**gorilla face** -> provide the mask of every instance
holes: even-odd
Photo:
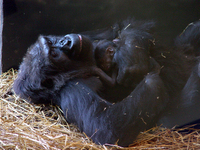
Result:
[[[94,64],[94,61],[92,55],[92,44],[89,39],[85,37],[78,34],[67,34],[69,35],[61,36],[39,36],[39,37],[36,43],[30,47],[26,55],[27,58],[30,61],[28,62],[30,66],[46,65],[53,67],[54,67],[58,70],[68,71],[73,69],[75,68],[79,68],[78,66],[82,64]],[[36,65],[36,63],[40,63],[38,64]],[[78,63],[81,62],[81,64]]]
[[[15,93],[19,95],[24,98],[32,97],[35,101],[40,101],[41,97],[47,97],[49,93],[53,92],[61,87],[67,81],[80,75],[82,77],[85,73],[90,72],[87,70],[87,66],[94,65],[93,55],[92,49],[92,45],[91,41],[87,38],[83,36],[76,34],[70,34],[63,36],[46,36],[40,35],[36,43],[31,46],[30,47],[27,52],[20,67],[18,75],[18,79],[16,80],[14,85]],[[37,93],[39,96],[39,93],[43,93],[37,98]],[[54,78],[56,82],[55,84]]]

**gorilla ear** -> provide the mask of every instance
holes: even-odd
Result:
[[[113,47],[108,46],[110,47],[106,48],[106,54],[110,56],[113,56],[115,52]]]

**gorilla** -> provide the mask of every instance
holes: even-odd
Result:
[[[190,64],[195,64],[193,68],[191,65],[192,71],[189,78],[184,86],[184,87],[173,99],[170,103],[165,111],[160,118],[159,122],[165,126],[166,127],[171,128],[175,126],[175,125],[179,128],[188,125],[193,125],[194,128],[199,128],[200,118],[200,109],[199,111],[200,103],[200,60],[199,56],[200,52],[200,21],[195,21],[197,22],[190,23],[184,30],[175,40],[175,46],[182,49],[184,54],[186,58],[190,60]]]
[[[155,59],[161,67],[159,72],[149,70],[138,83],[126,98],[114,104],[100,97],[98,93],[101,91],[103,85],[101,80],[97,77],[93,75],[93,71],[96,66],[93,54],[93,47],[92,43],[95,37],[78,34],[70,34],[63,36],[40,36],[36,42],[28,50],[20,66],[18,76],[14,83],[13,87],[16,94],[23,98],[28,100],[33,103],[52,103],[60,106],[63,111],[66,120],[70,123],[76,124],[82,132],[85,132],[87,136],[91,138],[96,144],[117,144],[121,146],[129,146],[140,132],[150,128],[160,121],[162,123],[163,114],[167,113],[167,108],[172,104],[175,99],[176,95],[186,94],[184,88],[194,87],[189,78],[192,65],[185,55],[182,47],[175,47],[175,49],[167,49],[162,47],[157,44],[153,44],[149,47],[149,56]],[[112,33],[111,40],[116,39],[116,29],[109,29],[109,32],[104,32],[96,36],[101,40],[110,38],[110,33]],[[148,32],[141,28],[137,28],[138,22],[132,21],[128,23],[134,25],[131,26],[132,34],[137,34],[141,32]],[[132,74],[128,71],[119,73],[122,79]],[[120,57],[128,58],[132,57],[125,53]],[[143,38],[135,39],[140,44]],[[126,21],[123,25],[123,29],[128,26]],[[127,71],[130,66],[124,63]],[[131,42],[124,42],[125,46],[127,44],[131,45]],[[117,35],[122,34],[122,30]],[[127,29],[126,32],[130,34]]]
[[[92,44],[86,37],[82,36],[82,46],[80,54],[77,58],[73,58],[71,52],[76,45],[80,45],[80,41],[77,34],[70,34],[66,36],[70,39],[70,42],[64,42],[69,44],[61,44],[64,37],[46,36],[40,36],[35,44],[30,47],[25,56],[19,70],[18,77],[15,81],[13,87],[16,94],[25,99],[29,100],[34,103],[47,103],[51,102],[61,107],[68,122],[76,124],[82,132],[85,132],[95,143],[102,144],[113,144],[117,143],[122,146],[127,146],[132,143],[139,133],[139,132],[152,127],[158,119],[158,116],[168,101],[168,96],[163,83],[158,74],[154,73],[149,73],[138,85],[131,93],[129,96],[119,103],[113,104],[105,100],[98,96],[97,92],[102,86],[101,82],[98,77],[88,76],[87,67],[85,66],[92,66],[91,59],[87,59],[90,55],[89,51],[92,51]],[[146,104],[151,102],[151,105]]]

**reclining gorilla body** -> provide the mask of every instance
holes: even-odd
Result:
[[[114,105],[104,100],[95,93],[101,87],[101,83],[99,79],[95,77],[90,77],[85,79],[81,79],[71,76],[76,71],[69,65],[76,66],[76,64],[81,72],[81,62],[88,61],[88,63],[91,63],[91,59],[87,59],[81,57],[82,54],[74,60],[69,59],[63,52],[57,41],[63,38],[56,37],[56,39],[50,37],[40,36],[38,40],[28,51],[20,67],[18,78],[15,80],[14,87],[15,92],[22,98],[29,99],[34,103],[42,103],[51,101],[61,107],[68,122],[76,124],[82,132],[85,132],[88,136],[92,138],[94,142],[102,144],[108,143],[111,144],[118,142],[119,145],[124,146],[131,144],[141,130],[142,131],[153,126],[158,118],[160,111],[164,108],[166,103],[168,100],[168,96],[165,90],[163,83],[158,74],[153,74],[151,73],[144,78],[141,82],[126,99]],[[82,40],[83,44],[82,48],[82,52],[89,53],[92,49],[91,42],[87,43],[87,39],[82,36]],[[65,56],[65,63],[61,61],[57,62]],[[58,53],[56,57],[52,51],[56,51]],[[77,40],[72,36],[70,35],[72,41]],[[54,43],[50,47],[48,43]],[[54,42],[48,42],[48,40],[56,41]],[[151,102],[151,106],[147,104]],[[70,78],[66,77],[69,75]]]
[[[91,76],[91,70],[95,65],[92,50],[93,49],[91,41],[84,36],[76,34],[71,34],[63,37],[47,36],[40,36],[35,44],[30,47],[20,67],[18,77],[15,81],[13,86],[16,94],[23,98],[27,99],[34,103],[49,103],[51,102],[61,107],[68,122],[76,124],[82,132],[85,132],[95,143],[102,144],[113,144],[117,143],[122,146],[127,146],[132,143],[139,133],[139,132],[152,127],[158,122],[162,113],[168,105],[169,97],[173,99],[173,94],[180,92],[186,82],[187,78],[190,74],[190,70],[186,70],[188,66],[184,56],[181,50],[177,52],[157,49],[151,53],[152,57],[162,66],[164,66],[161,70],[160,75],[156,72],[150,72],[144,77],[130,94],[123,100],[115,104],[109,102],[102,99],[97,93],[103,87],[101,82],[97,77]],[[184,76],[184,70],[186,73]]]

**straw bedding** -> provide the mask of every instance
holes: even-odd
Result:
[[[179,133],[178,130],[172,130],[159,127],[156,127],[148,131],[141,133],[138,137],[129,148],[123,148],[116,145],[111,145],[103,146],[95,144],[83,133],[80,133],[77,127],[73,125],[67,123],[62,115],[62,111],[58,107],[50,105],[41,105],[31,104],[15,95],[12,90],[12,86],[13,82],[17,75],[17,71],[12,69],[5,73],[0,76],[0,149],[57,149],[92,149],[96,150],[105,149],[200,149],[200,137],[199,130],[195,129],[190,129],[193,131],[189,134]]]

